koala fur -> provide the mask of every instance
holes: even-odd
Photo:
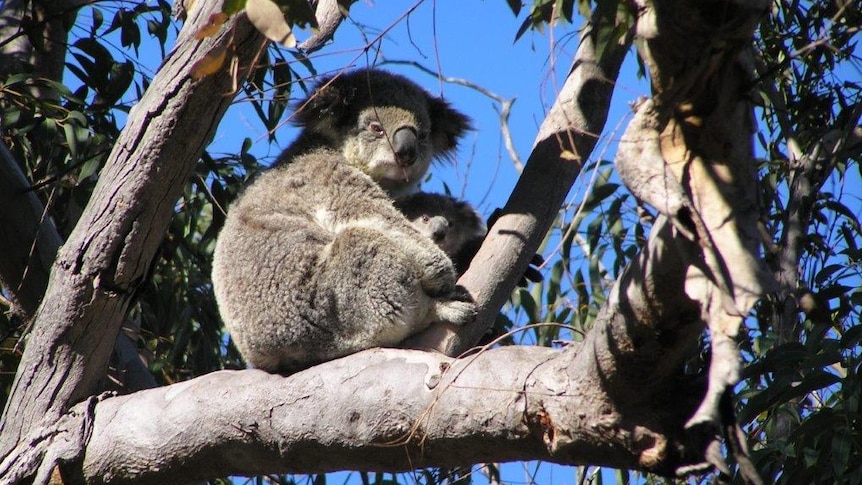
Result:
[[[465,272],[487,234],[487,228],[480,214],[468,203],[443,194],[420,192],[395,200],[395,206],[414,226],[418,231],[436,243],[451,259],[459,276]]]
[[[408,192],[420,182],[433,158],[448,157],[469,124],[466,117],[404,78],[380,70],[362,70],[323,80],[310,98],[299,104],[298,123],[304,127],[296,142],[286,149],[275,166],[259,175],[231,206],[215,247],[212,279],[220,313],[239,350],[248,363],[265,371],[289,373],[372,347],[393,346],[438,320],[462,324],[475,318],[475,305],[455,286],[456,272],[449,257],[418,230],[395,208],[390,194]]]

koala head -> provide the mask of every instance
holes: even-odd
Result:
[[[401,76],[377,69],[361,69],[321,79],[309,97],[297,103],[294,122],[303,128],[305,137],[313,136],[315,144],[340,151],[347,160],[372,178],[393,195],[409,193],[418,186],[434,159],[446,159],[452,156],[460,138],[470,127],[469,119],[440,98],[433,96],[413,82]]]
[[[481,242],[488,231],[482,218],[471,205],[446,195],[420,192],[395,200],[395,206],[412,224],[419,232],[430,238],[448,255],[454,260],[465,247]]]

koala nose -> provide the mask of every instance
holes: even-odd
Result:
[[[396,130],[391,140],[394,151],[400,165],[405,166],[411,166],[415,161],[417,157],[418,147],[418,138],[416,132],[413,128],[406,127]]]
[[[429,222],[429,230],[431,239],[436,243],[438,243],[444,239],[449,229],[449,222],[444,216],[434,216]]]

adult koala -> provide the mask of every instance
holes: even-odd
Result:
[[[448,158],[470,124],[466,117],[404,77],[375,69],[364,69],[323,79],[308,99],[298,103],[295,120],[303,129],[296,141],[284,151],[273,168],[262,173],[231,206],[215,248],[212,279],[221,315],[245,361],[262,370],[288,373],[372,347],[393,346],[438,320],[460,325],[475,318],[475,307],[466,293],[455,288],[456,272],[448,256],[419,231],[393,206],[392,197],[415,191],[434,158]]]

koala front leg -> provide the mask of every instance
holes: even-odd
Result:
[[[435,322],[447,322],[456,325],[464,325],[475,320],[477,315],[477,306],[471,301],[465,301],[453,299],[438,298],[434,300],[433,314],[434,316],[432,320]]]
[[[422,330],[435,321],[445,320],[460,324],[473,318],[475,312],[472,302],[453,300],[454,274],[451,263],[444,255],[441,261],[436,256],[437,246],[429,245],[436,253],[429,254],[428,247],[405,242],[402,234],[387,228],[376,228],[363,225],[342,228],[322,252],[318,263],[317,286],[319,294],[330,294],[324,304],[330,308],[329,312],[342,329],[337,333],[343,342],[334,344],[354,351],[376,346],[394,346],[409,336]],[[429,282],[437,291],[432,295],[426,288]]]
[[[456,289],[457,274],[450,258],[435,244],[429,238],[417,233],[410,228],[406,228],[402,231],[392,232],[392,238],[402,247],[402,251],[413,259],[415,265],[419,268],[421,286],[429,296],[450,296]]]
[[[457,274],[450,258],[435,244],[429,239],[421,235],[417,238],[411,233],[398,238],[399,243],[403,245],[405,253],[414,256],[417,264],[422,270],[420,283],[425,293],[433,299],[430,319],[436,322],[444,321],[457,325],[462,325],[475,319],[477,310],[470,294],[462,288],[456,286]]]

